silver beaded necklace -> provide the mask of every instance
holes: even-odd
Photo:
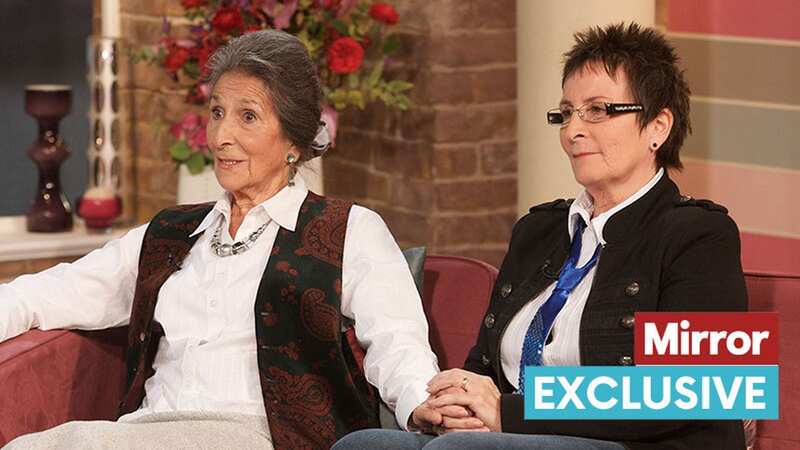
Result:
[[[247,238],[242,241],[235,242],[232,244],[222,244],[220,241],[220,236],[224,221],[222,221],[217,227],[211,239],[211,249],[218,257],[225,257],[240,254],[246,252],[264,231],[268,225],[269,221],[265,223],[256,230],[251,233]]]

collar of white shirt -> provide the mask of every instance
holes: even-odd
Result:
[[[614,207],[592,219],[591,218],[594,207],[593,200],[590,194],[585,190],[579,195],[571,205],[569,210],[568,231],[571,239],[572,239],[576,225],[575,221],[581,219],[587,224],[591,224],[591,228],[594,232],[598,242],[605,247],[606,242],[603,236],[603,229],[607,221],[615,214],[631,204],[643,196],[654,187],[664,174],[664,169],[661,167],[651,180],[636,192]]]
[[[273,196],[255,207],[251,211],[263,210],[269,218],[274,221],[281,227],[291,231],[295,230],[300,209],[308,193],[308,187],[300,176],[296,174],[294,186],[286,186]],[[231,207],[230,193],[225,191],[191,236],[196,235],[203,232],[214,224],[220,216],[224,217],[224,223],[230,221]]]

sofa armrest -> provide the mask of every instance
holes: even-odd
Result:
[[[116,419],[118,405],[124,386],[124,352],[126,340],[126,327],[92,332],[52,331],[33,330],[0,344],[0,447],[17,436],[47,429],[70,420]]]

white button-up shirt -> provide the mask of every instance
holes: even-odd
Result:
[[[256,293],[280,227],[294,231],[300,208],[309,190],[298,176],[294,187],[286,188],[248,212],[233,239],[227,231],[232,207],[227,194],[217,202],[194,233],[203,233],[178,269],[160,289],[154,318],[165,328],[154,363],[155,374],[145,382],[146,396],[141,408],[120,420],[155,412],[205,410],[266,416],[258,373],[254,307]],[[438,372],[437,361],[428,344],[428,329],[420,299],[406,262],[391,233],[378,214],[361,206],[353,206],[349,215],[343,252],[341,314],[354,320],[357,339],[366,350],[364,365],[367,380],[378,388],[381,398],[393,409],[400,425],[405,426],[413,409],[427,398],[426,383]],[[139,253],[147,225],[140,226],[71,264],[61,264],[37,274],[22,276],[0,287],[0,342],[32,328],[47,330],[63,328],[95,330],[128,324],[138,270]],[[247,252],[224,258],[216,256],[209,247],[213,232],[222,224],[220,239],[224,244],[242,240],[266,222],[268,227]]]
[[[545,346],[542,353],[542,363],[547,366],[564,365],[580,366],[580,350],[579,343],[581,318],[592,284],[597,269],[594,265],[569,295],[565,304],[556,317],[552,327],[552,341]],[[645,195],[663,177],[664,169],[659,169],[655,176],[638,191],[617,205],[592,219],[594,206],[592,197],[584,190],[569,207],[567,226],[571,240],[576,228],[576,220],[581,220],[588,224],[583,231],[578,266],[583,266],[590,259],[598,245],[605,245],[606,241],[603,237],[603,229],[608,220],[615,214]],[[507,379],[515,388],[519,388],[518,381],[522,349],[527,330],[535,314],[551,295],[555,288],[555,281],[541,293],[525,305],[512,319],[503,335],[501,343],[501,362],[503,371]]]

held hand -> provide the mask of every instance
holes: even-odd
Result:
[[[420,431],[424,433],[433,434],[434,432],[434,427],[440,427],[443,419],[441,413],[440,413],[429,405],[430,398],[414,409],[410,418],[409,417],[408,429],[411,431]]]
[[[482,420],[475,417],[472,411],[463,406],[457,405],[447,405],[436,409],[442,416],[442,423],[437,431],[441,434],[456,431],[489,431],[488,427],[486,427]],[[450,394],[462,394],[466,392],[460,387],[450,387],[439,392],[434,396],[429,397],[429,401],[439,396]]]
[[[471,372],[458,369],[452,369],[437,374],[428,384],[428,391],[436,397],[426,402],[433,408],[442,408],[446,406],[460,405],[468,408],[474,413],[476,418],[481,420],[489,430],[498,432],[502,430],[502,426],[500,414],[500,392],[490,377],[481,376]],[[444,391],[457,386],[461,391]]]
[[[414,410],[409,420],[409,430],[415,431],[416,430],[428,433],[442,434],[451,431],[489,431],[482,421],[474,417],[471,411],[462,406],[456,405],[448,405],[438,408],[433,408],[429,403],[435,397],[431,396]],[[463,390],[454,388],[453,390],[446,390],[442,393],[450,392],[452,393],[463,392]]]

